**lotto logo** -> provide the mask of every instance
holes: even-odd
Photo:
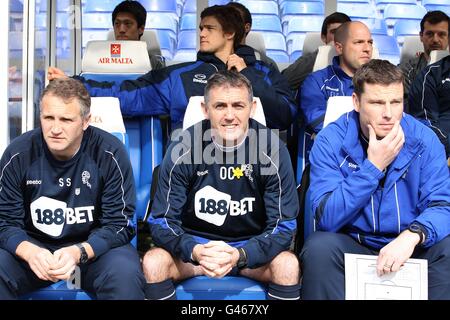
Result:
[[[46,197],[41,197],[31,203],[30,207],[32,220],[34,227],[42,232],[55,237],[61,235],[64,225],[79,224],[87,223],[93,221],[94,206],[89,206],[72,208],[68,208],[66,203],[61,201]]]

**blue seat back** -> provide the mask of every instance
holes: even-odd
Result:
[[[219,279],[211,278],[204,276],[199,276],[182,281],[176,288],[176,295],[179,300],[266,300],[266,287],[263,285],[255,281],[248,278],[242,277],[229,276]]]

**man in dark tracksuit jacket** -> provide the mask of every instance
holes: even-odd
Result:
[[[170,114],[172,123],[172,129],[181,127],[184,113],[190,97],[202,95],[208,78],[217,71],[234,68],[248,78],[252,84],[254,95],[261,99],[268,127],[278,129],[288,129],[297,114],[297,108],[286,80],[278,71],[255,58],[254,50],[250,47],[239,45],[244,34],[244,24],[239,12],[233,8],[225,6],[213,6],[205,9],[201,14],[200,33],[200,51],[195,62],[182,63],[158,70],[153,70],[136,80],[119,83],[98,82],[90,80],[84,82],[92,96],[114,96],[119,98],[123,115],[128,116],[155,115]],[[49,80],[64,75],[61,71],[54,68],[49,68]],[[80,77],[81,82],[85,80]]]
[[[425,68],[416,78],[411,87],[409,101],[410,113],[424,123],[434,131],[445,148],[447,157],[450,157],[450,143],[449,139],[450,127],[450,56],[448,56]]]
[[[136,249],[129,244],[135,233],[132,219],[135,205],[134,181],[130,162],[123,144],[112,135],[97,128],[89,126],[90,97],[83,85],[74,79],[60,79],[51,82],[44,91],[41,103],[41,127],[26,133],[14,140],[5,151],[0,162],[1,169],[0,182],[0,299],[14,299],[59,280],[70,280],[75,269],[75,283],[85,290],[96,295],[97,299],[143,299],[144,280]]]
[[[161,166],[158,187],[149,220],[152,237],[158,247],[149,251],[144,257],[143,264],[147,282],[146,295],[147,299],[173,299],[175,294],[173,281],[178,281],[198,275],[220,278],[229,274],[237,274],[269,283],[269,299],[299,299],[299,266],[295,255],[288,251],[296,228],[296,219],[298,204],[293,173],[289,155],[285,146],[275,134],[249,117],[254,106],[250,83],[242,74],[231,71],[222,71],[209,78],[205,91],[205,103],[203,110],[209,120],[205,120],[189,128],[169,147]]]

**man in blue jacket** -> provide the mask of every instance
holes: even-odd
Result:
[[[327,105],[328,98],[334,96],[350,96],[353,92],[352,78],[357,69],[370,60],[372,56],[373,42],[370,31],[364,23],[355,21],[343,23],[335,32],[334,40],[334,44],[337,54],[333,59],[332,65],[313,73],[306,78],[297,97],[300,97],[299,104],[306,120],[307,130],[313,133],[319,132],[322,128]]]
[[[90,97],[82,83],[73,79],[58,79],[50,83],[43,92],[40,112],[41,127],[23,134],[10,144],[1,158],[0,193],[0,299],[16,299],[22,295],[61,280],[69,280],[75,269],[79,268],[75,280],[76,285],[93,294],[99,299],[144,299],[144,279],[137,252],[129,243],[136,233],[132,221],[135,205],[135,192],[131,165],[126,151],[122,143],[112,135],[89,125],[90,117]]]
[[[147,252],[143,260],[144,273],[147,281],[146,299],[175,299],[174,282],[200,275],[216,278],[237,274],[269,284],[268,299],[299,299],[299,264],[296,256],[288,251],[295,232],[298,203],[292,166],[286,147],[273,132],[249,117],[253,113],[255,106],[250,82],[241,73],[223,70],[209,78],[205,91],[205,102],[202,109],[207,119],[187,129],[168,149],[160,169],[159,182],[149,220],[152,237],[157,247]]]
[[[217,71],[235,69],[247,77],[252,84],[255,96],[261,99],[268,127],[276,129],[288,129],[297,114],[295,102],[286,80],[279,72],[272,67],[256,59],[254,51],[251,47],[240,44],[244,34],[244,24],[239,12],[234,8],[227,6],[214,6],[206,8],[201,14],[200,31],[200,49],[197,55],[197,61],[178,64],[158,70],[153,70],[136,80],[119,83],[99,82],[90,80],[86,81],[81,77],[78,78],[83,81],[92,96],[114,96],[119,98],[123,115],[128,116],[155,115],[170,114],[173,129],[181,127],[184,113],[190,97],[202,95],[208,78]],[[65,75],[61,70],[49,67],[47,79],[51,80]]]
[[[316,230],[307,240],[300,255],[303,269],[302,294],[303,299],[345,299],[344,253],[377,255],[376,269],[379,276],[398,271],[408,258],[428,259],[428,298],[433,299],[450,299],[450,282],[448,276],[450,266],[450,180],[443,146],[432,131],[414,118],[403,113],[403,75],[400,69],[384,60],[372,60],[356,72],[353,78],[354,88],[353,99],[355,110],[342,116],[318,134],[311,152],[311,200]]]

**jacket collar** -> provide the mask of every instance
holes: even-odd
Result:
[[[236,54],[242,58],[243,58],[247,66],[254,65],[256,62],[256,58],[254,49],[246,45],[241,45],[235,50],[235,54]],[[211,63],[220,68],[225,68],[225,63],[214,55],[215,54],[198,51],[197,54],[197,60],[202,61],[206,63]]]
[[[345,78],[351,81],[352,79],[352,77],[351,77],[344,72],[340,66],[340,60],[339,56],[334,56],[332,62],[332,67],[337,76],[341,79]]]
[[[400,123],[405,135],[405,142],[403,147],[390,167],[401,170],[418,154],[422,152],[423,148],[423,142],[414,136],[414,127],[409,116],[403,113],[403,117]],[[347,113],[347,121],[348,123],[343,145],[344,152],[360,166],[365,159],[365,151],[363,148],[359,139],[360,126],[359,121],[359,114],[355,111]]]

